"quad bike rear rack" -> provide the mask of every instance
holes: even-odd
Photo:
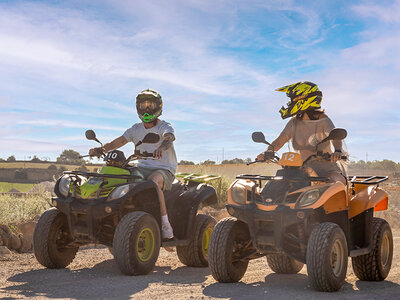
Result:
[[[175,177],[180,178],[186,183],[190,182],[201,183],[206,183],[210,181],[220,179],[221,177],[222,176],[214,175],[205,175],[193,173],[185,173],[181,172],[175,174]]]
[[[388,176],[360,176],[356,175],[354,176],[348,176],[348,180],[354,187],[354,184],[373,185],[378,185],[382,182],[388,180]]]
[[[271,176],[255,175],[241,174],[236,176],[236,179],[243,179],[255,181],[259,181],[259,186],[261,186],[262,181],[275,180],[282,180],[285,178],[282,176]],[[288,179],[291,181],[310,181],[325,182],[329,180],[325,177],[316,177],[298,178],[294,178],[296,177]]]

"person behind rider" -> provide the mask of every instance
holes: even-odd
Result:
[[[268,159],[287,142],[291,141],[294,149],[300,153],[303,162],[308,159],[305,165],[317,173],[318,176],[325,177],[334,182],[339,181],[345,184],[346,180],[341,169],[336,162],[341,159],[343,153],[342,140],[327,141],[318,146],[318,151],[331,154],[330,161],[324,159],[311,157],[307,159],[316,152],[317,143],[321,141],[328,136],[331,130],[335,128],[334,124],[321,107],[322,93],[314,83],[306,81],[299,82],[276,89],[276,91],[286,92],[286,95],[290,98],[287,109],[282,106],[280,110],[282,119],[291,118],[279,136],[268,146],[267,150],[257,156],[257,160],[262,161]],[[332,143],[334,151],[330,148]]]
[[[173,231],[168,218],[163,191],[170,190],[175,177],[174,176],[177,166],[177,159],[173,144],[175,139],[173,127],[168,123],[158,118],[162,113],[162,108],[163,104],[161,96],[155,90],[147,89],[138,94],[136,98],[136,107],[138,115],[142,122],[135,124],[124,132],[123,135],[100,147],[89,149],[89,155],[94,156],[99,156],[102,152],[106,153],[119,148],[130,142],[134,142],[136,152],[143,153],[153,153],[153,159],[139,159],[137,166],[147,180],[151,180],[156,183],[158,196],[160,201],[162,228],[162,236],[165,241],[173,238]],[[160,141],[156,143],[142,143],[143,138],[149,133],[160,135]]]

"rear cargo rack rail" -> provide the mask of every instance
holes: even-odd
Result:
[[[354,185],[355,184],[374,185],[376,185],[384,181],[388,180],[388,176],[360,176],[356,175],[354,176],[348,176],[348,180]]]

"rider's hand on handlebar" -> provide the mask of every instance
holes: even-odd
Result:
[[[270,150],[268,150],[258,155],[256,160],[259,161],[263,161],[268,160],[268,161],[274,158],[275,154],[274,151]]]
[[[331,162],[335,162],[341,159],[342,155],[342,152],[340,151],[334,151],[336,152],[332,153],[330,158]]]
[[[89,150],[89,154],[90,156],[94,156],[99,157],[104,154],[104,149],[101,147],[97,147],[93,148]]]
[[[153,152],[153,157],[156,158],[161,158],[162,156],[162,150],[160,150],[159,148],[157,149]]]

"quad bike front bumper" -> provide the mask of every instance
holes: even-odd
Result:
[[[247,224],[254,248],[260,253],[264,254],[281,253],[285,253],[295,258],[300,261],[305,261],[305,257],[307,244],[307,229],[310,225],[310,216],[315,212],[311,209],[292,209],[283,205],[279,205],[274,211],[263,211],[257,208],[255,204],[250,203],[242,206],[237,206],[228,204],[226,207],[230,215]]]
[[[84,244],[91,242],[108,243],[107,232],[107,223],[109,223],[109,229],[111,236],[114,229],[112,225],[112,221],[115,215],[119,213],[119,203],[112,203],[104,201],[100,199],[90,199],[86,200],[69,197],[63,199],[55,197],[53,197],[52,202],[54,206],[66,215],[68,222],[70,233],[76,242]],[[108,222],[104,220],[109,218]]]

